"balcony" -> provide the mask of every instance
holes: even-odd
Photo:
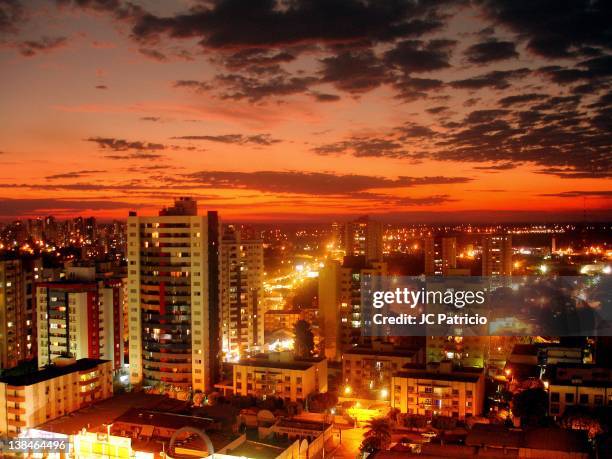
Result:
[[[9,417],[8,422],[8,424],[11,426],[22,427],[26,427],[27,424],[25,420],[21,420],[11,419]]]
[[[168,372],[172,372],[174,368],[179,369],[185,369],[190,370],[192,365],[191,363],[191,359],[184,359],[180,362],[159,362],[143,358],[143,365],[145,369],[155,371]]]
[[[419,392],[418,395],[419,398],[443,399],[450,399],[454,397],[449,393],[435,393]]]
[[[22,415],[26,413],[25,408],[15,407],[8,407],[7,409],[8,413],[14,414],[17,415]]]
[[[25,396],[19,395],[6,395],[6,400],[10,402],[20,403],[24,403],[25,401]]]
[[[97,382],[99,379],[99,377],[97,376],[89,379],[81,380],[80,379],[79,384],[81,386],[83,386]]]

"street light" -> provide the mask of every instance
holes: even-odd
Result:
[[[383,387],[380,394],[383,399],[386,399],[389,395],[388,389],[384,388]]]
[[[352,391],[351,387],[347,385],[348,386],[345,386],[344,390],[344,394],[348,396],[349,395],[350,395]]]

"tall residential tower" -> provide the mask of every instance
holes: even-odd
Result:
[[[220,347],[219,314],[219,222],[217,213],[210,210],[206,216],[197,216],[197,203],[191,198],[179,198],[173,207],[163,209],[157,217],[141,217],[131,214],[128,218],[128,276],[130,359],[130,381],[134,384],[163,384],[203,391],[211,388],[218,378]]]
[[[360,256],[364,257],[366,262],[377,261],[382,261],[383,255],[383,227],[381,222],[376,221],[364,216],[354,221],[348,222],[345,227],[345,238],[344,245],[347,256]]]
[[[263,244],[261,240],[242,239],[241,232],[232,227],[228,227],[224,232],[221,244],[221,313],[222,335],[222,349],[227,360],[235,360],[241,357],[263,351],[264,339],[263,282],[264,265],[263,260]]]

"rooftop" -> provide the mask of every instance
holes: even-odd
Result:
[[[131,408],[116,419],[113,423],[120,423],[146,425],[151,425],[164,428],[177,430],[183,427],[188,426],[203,430],[210,426],[215,421],[210,418],[178,414],[170,412],[135,408]]]
[[[111,423],[131,408],[136,408],[169,412],[179,412],[187,408],[187,403],[161,395],[147,394],[143,392],[130,392],[117,395],[81,409],[68,415],[47,422],[39,428],[48,431],[72,435],[85,427],[90,431],[106,432],[105,423]]]
[[[293,370],[305,370],[326,359],[293,360],[286,361],[282,360],[271,360],[263,358],[253,358],[251,359],[244,359],[235,364],[237,365],[253,367],[270,368]]]
[[[375,356],[396,357],[404,357],[409,358],[414,356],[418,351],[414,349],[401,349],[397,348],[393,350],[378,350],[371,348],[360,348],[358,347],[343,353],[346,355],[365,355],[375,357]]]
[[[276,423],[276,427],[297,429],[315,431],[321,431],[331,426],[331,424],[327,423],[323,423],[319,421],[310,420],[306,419],[298,419],[282,418]]]
[[[61,366],[53,365],[41,370],[35,372],[18,375],[11,375],[0,377],[0,382],[13,386],[27,386],[35,384],[75,372],[82,371],[91,370],[104,363],[109,362],[109,360],[82,358],[71,364]]]
[[[228,454],[238,457],[265,459],[276,459],[285,449],[281,447],[266,444],[247,440],[235,449],[228,451]]]
[[[471,373],[473,374],[464,373],[450,372],[450,373],[430,371],[409,370],[407,371],[401,371],[395,374],[394,377],[410,378],[417,379],[424,379],[445,381],[468,382],[476,383],[482,374],[482,370],[480,373]]]
[[[268,310],[265,315],[285,315],[296,314],[300,315],[301,311],[296,309],[291,309],[293,310]]]
[[[517,355],[537,355],[538,353],[538,348],[536,345],[530,344],[517,344],[513,346],[512,354]]]

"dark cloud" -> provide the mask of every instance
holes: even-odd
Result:
[[[575,55],[585,47],[602,47],[610,49],[612,33],[610,18],[612,14],[612,6],[608,0],[576,0],[561,2],[550,0],[535,2],[528,0],[484,0],[480,2],[487,16],[497,23],[508,27],[527,40],[527,48],[535,53],[548,58],[570,57]]]
[[[516,105],[524,104],[526,103],[544,99],[548,98],[547,94],[531,93],[522,94],[504,97],[498,101],[499,105],[505,108]]]
[[[554,82],[560,84],[573,83],[582,80],[588,80],[593,76],[587,71],[582,69],[572,68],[567,68],[559,66],[546,66],[538,69],[538,72],[544,75]]]
[[[407,158],[411,155],[406,151],[402,142],[394,139],[380,138],[353,137],[347,140],[326,144],[313,148],[313,152],[320,155],[327,155],[350,154],[356,157],[382,157]]]
[[[164,158],[164,156],[159,154],[149,153],[137,152],[135,153],[131,153],[123,155],[105,155],[104,157],[108,159],[121,161],[134,160],[151,160]]]
[[[399,140],[404,140],[412,138],[418,138],[431,136],[435,134],[431,128],[421,125],[414,123],[405,123],[404,125],[396,129],[400,134]]]
[[[31,57],[37,54],[47,52],[66,46],[67,42],[67,37],[41,37],[41,39],[24,41],[19,43],[18,47],[20,54],[26,57]]]
[[[168,57],[163,53],[158,50],[150,48],[145,48],[141,47],[138,51],[143,55],[148,58],[160,62],[164,62],[168,61]]]
[[[95,88],[101,90],[105,90],[109,88],[105,85],[96,85]]]
[[[232,189],[251,189],[265,192],[322,195],[342,195],[374,189],[390,189],[403,188],[424,185],[430,185],[454,183],[465,183],[471,179],[463,177],[407,177],[403,176],[393,179],[377,176],[371,176],[352,174],[345,175],[329,173],[293,171],[266,171],[248,172],[212,171],[202,171],[184,176],[198,186],[219,189],[225,188]]]
[[[234,71],[244,71],[248,73],[260,74],[267,73],[273,73],[279,69],[279,65],[291,62],[295,60],[296,56],[288,50],[275,50],[263,48],[246,48],[238,51],[226,56],[224,54],[219,61],[229,70]]]
[[[473,111],[467,115],[464,119],[464,124],[478,124],[487,123],[499,118],[507,114],[509,110],[499,109],[491,109],[487,110],[479,110]]]
[[[471,46],[465,51],[465,55],[470,63],[477,64],[483,64],[513,58],[517,58],[519,55],[515,48],[515,43],[507,41],[488,40],[483,42],[478,43]]]
[[[433,107],[426,109],[427,112],[431,114],[439,114],[449,110],[449,107],[447,106],[435,106],[437,107]]]
[[[92,175],[107,172],[103,170],[79,170],[81,171],[76,171],[46,176],[45,178],[48,180],[69,179],[80,178]]]
[[[379,203],[380,206],[398,207],[421,206],[430,206],[442,204],[446,202],[456,201],[448,195],[436,195],[420,197],[402,196],[390,195],[381,193],[363,192],[356,192],[346,196],[352,199],[372,201]]]
[[[538,173],[547,175],[551,175],[566,179],[582,179],[605,178],[609,178],[611,173],[609,169],[600,171],[596,170],[578,170],[574,167],[548,167],[548,168],[537,170]]]
[[[590,74],[594,77],[607,77],[612,76],[612,55],[605,55],[586,60],[579,63],[578,66],[585,67]],[[611,46],[612,44],[612,34],[611,36]]]
[[[543,168],[537,172],[555,175],[566,178],[585,178],[608,177],[612,175],[612,137],[605,127],[597,125],[597,116],[591,118],[588,114],[571,109],[577,103],[564,97],[551,97],[540,107],[542,111],[535,110],[517,111],[496,109],[492,110],[476,110],[467,115],[462,123],[458,124],[445,133],[437,135],[435,141],[436,151],[430,155],[433,159],[444,160],[476,162],[514,163],[530,162]],[[602,121],[610,118],[602,112]]]
[[[562,111],[571,110],[575,109],[581,100],[581,95],[573,95],[571,96],[565,96],[549,97],[544,101],[539,104],[531,106],[531,109],[536,111],[553,110]]]
[[[360,49],[341,52],[334,56],[325,58],[321,60],[323,67],[321,81],[324,82],[332,83],[339,89],[351,93],[359,93],[371,90],[390,80],[386,65],[369,49]]]
[[[428,4],[411,0],[395,0],[387,2],[364,2],[356,0],[296,0],[289,3],[279,4],[272,0],[253,0],[246,2],[235,0],[224,0],[194,7],[189,12],[171,17],[161,17],[146,13],[140,17],[133,28],[133,35],[143,40],[163,34],[175,38],[199,38],[202,45],[209,48],[263,48],[321,42],[338,43],[357,42],[365,40],[388,41],[399,37],[416,36],[441,27],[443,23],[436,12],[439,2]]]
[[[85,138],[86,141],[96,143],[101,148],[116,151],[141,150],[162,150],[166,149],[166,146],[162,144],[140,141],[129,141],[122,139],[98,137]]]
[[[310,86],[317,83],[320,79],[310,76],[292,76],[282,73],[275,76],[262,78],[258,77],[245,76],[237,74],[228,74],[216,75],[215,82],[218,86],[223,87],[222,98],[238,100],[246,99],[252,102],[256,102],[269,97],[293,95],[307,92]]]
[[[312,96],[319,102],[333,102],[337,101],[341,99],[341,97],[335,94],[322,93],[317,91],[311,91],[310,94]]]
[[[514,169],[518,165],[510,162],[505,162],[507,163],[503,163],[486,166],[474,166],[474,169],[480,170],[491,171],[501,171]]]
[[[112,14],[117,19],[134,21],[146,12],[141,7],[130,1],[116,0],[56,0],[57,5],[60,7],[73,7],[98,12],[104,12]]]
[[[280,139],[273,138],[268,134],[249,135],[235,134],[226,134],[224,135],[192,135],[173,137],[173,139],[186,140],[199,140],[222,143],[229,144],[238,144],[242,145],[249,144],[253,144],[267,146],[282,142]]]
[[[203,92],[212,89],[212,85],[208,82],[193,80],[178,80],[173,83],[173,86],[179,88],[186,88],[194,90],[198,92]]]
[[[504,71],[492,71],[485,74],[465,79],[453,81],[449,83],[451,87],[461,89],[480,89],[488,87],[500,90],[502,89],[506,89],[511,86],[509,80],[518,78],[522,78],[530,74],[530,70],[526,68],[521,68],[519,69]]]
[[[5,217],[10,217],[25,216],[34,214],[51,213],[59,214],[64,213],[80,213],[90,211],[126,209],[139,207],[142,205],[109,200],[85,200],[55,199],[51,198],[47,199],[13,199],[12,198],[0,198],[0,216]]]
[[[395,66],[407,73],[420,72],[428,72],[442,69],[450,67],[449,59],[452,49],[457,41],[442,39],[437,39],[426,42],[419,40],[405,40],[400,42],[392,49],[385,53],[385,62],[390,65]]]
[[[140,120],[143,121],[156,122],[161,121],[161,117],[147,116],[143,117],[141,117]]]
[[[18,26],[24,18],[24,9],[20,0],[0,0],[0,34],[9,33],[16,33]]]
[[[599,198],[612,198],[612,191],[606,190],[595,190],[593,191],[568,191],[564,192],[554,193],[541,194],[540,196],[554,197],[563,198],[590,197]]]
[[[538,69],[538,72],[559,85],[563,85],[580,82],[587,82],[582,85],[582,89],[575,88],[575,93],[588,93],[590,89],[595,90],[599,87],[609,85],[609,77],[612,76],[612,55],[605,55],[576,63],[574,67],[562,67],[558,65],[546,66]]]
[[[398,92],[398,96],[403,99],[409,101],[427,97],[429,93],[438,93],[444,86],[444,82],[438,79],[422,78],[417,78],[404,75],[396,80],[393,85]]]

